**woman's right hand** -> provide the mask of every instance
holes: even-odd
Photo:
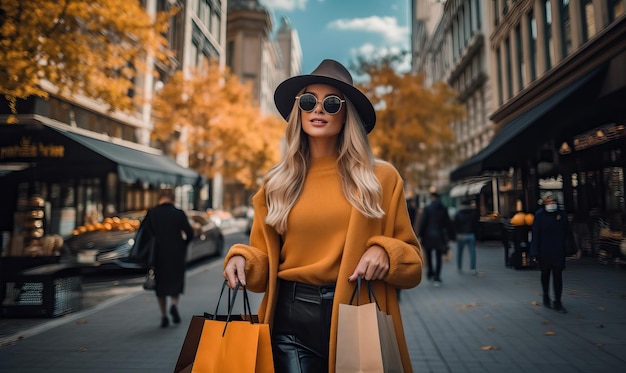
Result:
[[[246,261],[244,257],[240,255],[235,255],[228,261],[224,269],[223,276],[227,280],[229,288],[234,289],[238,284],[245,286],[246,284],[245,271],[245,267]]]

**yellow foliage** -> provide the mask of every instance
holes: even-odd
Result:
[[[57,87],[59,95],[79,93],[107,104],[113,109],[130,110],[133,103],[127,92],[135,86],[132,80],[143,65],[149,55],[167,66],[170,53],[167,49],[167,41],[164,35],[169,26],[169,20],[175,9],[170,12],[162,12],[153,17],[147,13],[140,0],[109,0],[87,1],[55,0],[3,0],[0,4],[0,13],[4,16],[0,25],[0,93],[8,99],[14,112],[16,99],[25,99],[33,95],[47,98],[48,92],[40,86],[43,80],[48,81]]]
[[[191,76],[187,78],[180,72],[171,77],[154,98],[153,109],[155,120],[153,138],[165,144],[172,144],[175,152],[189,152],[189,166],[211,179],[218,172],[228,178],[235,178],[250,188],[256,188],[258,179],[275,163],[279,160],[279,141],[284,128],[282,120],[276,117],[262,115],[249,86],[240,82],[237,77],[225,69],[221,69],[215,61],[212,61],[200,71],[193,72]]]
[[[398,73],[394,68],[394,57],[388,57],[378,61],[370,62],[361,61],[360,69],[370,77],[368,81],[360,86],[373,103],[377,111],[377,122],[376,127],[369,137],[376,156],[394,164],[409,186],[430,185],[436,175],[432,172],[450,163],[454,156],[454,135],[449,123],[461,118],[464,113],[463,109],[455,100],[455,93],[442,82],[429,87],[425,85],[423,76],[409,73]],[[418,171],[416,164],[436,166]]]

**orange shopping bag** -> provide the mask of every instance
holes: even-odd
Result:
[[[190,325],[177,365],[175,373],[191,372],[196,373],[274,373],[269,325],[259,323],[257,316],[251,314],[246,287],[242,287],[244,310],[244,315],[232,315],[232,312],[238,289],[236,288],[230,301],[227,315],[216,315],[226,282],[222,287],[216,311],[213,315],[205,313],[204,317],[194,316]],[[190,356],[194,354],[192,362]]]

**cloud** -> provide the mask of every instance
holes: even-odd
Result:
[[[364,18],[344,19],[340,19],[330,22],[327,26],[332,29],[356,31],[362,32],[377,33],[383,36],[385,40],[391,43],[406,43],[410,28],[399,26],[396,18],[387,16],[384,17],[372,16]]]
[[[395,57],[405,50],[403,50],[402,46],[379,46],[369,43],[365,43],[359,47],[350,49],[350,55],[352,59],[356,60],[358,56],[364,57],[369,60],[376,60],[390,55]],[[410,55],[408,55],[396,66],[396,70],[400,72],[406,72],[410,70],[411,64]]]
[[[261,4],[266,7],[273,11],[280,10],[290,12],[294,10],[294,9],[298,9],[305,10],[308,0],[260,0]]]

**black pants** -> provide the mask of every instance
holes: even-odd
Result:
[[[275,373],[319,373],[328,372],[328,364],[330,327],[335,285],[316,286],[300,283],[281,280],[272,330],[272,344]]]
[[[563,285],[562,274],[563,269],[559,266],[555,266],[548,260],[540,260],[541,277],[541,281],[543,293],[544,297],[549,297],[549,288],[551,273],[552,275],[553,285],[555,301],[559,302],[561,301]]]
[[[427,273],[428,279],[432,279],[435,281],[441,281],[442,257],[443,253],[442,250],[434,249],[426,249],[427,255],[427,261],[428,271]],[[433,254],[434,253],[435,261],[433,264]]]

